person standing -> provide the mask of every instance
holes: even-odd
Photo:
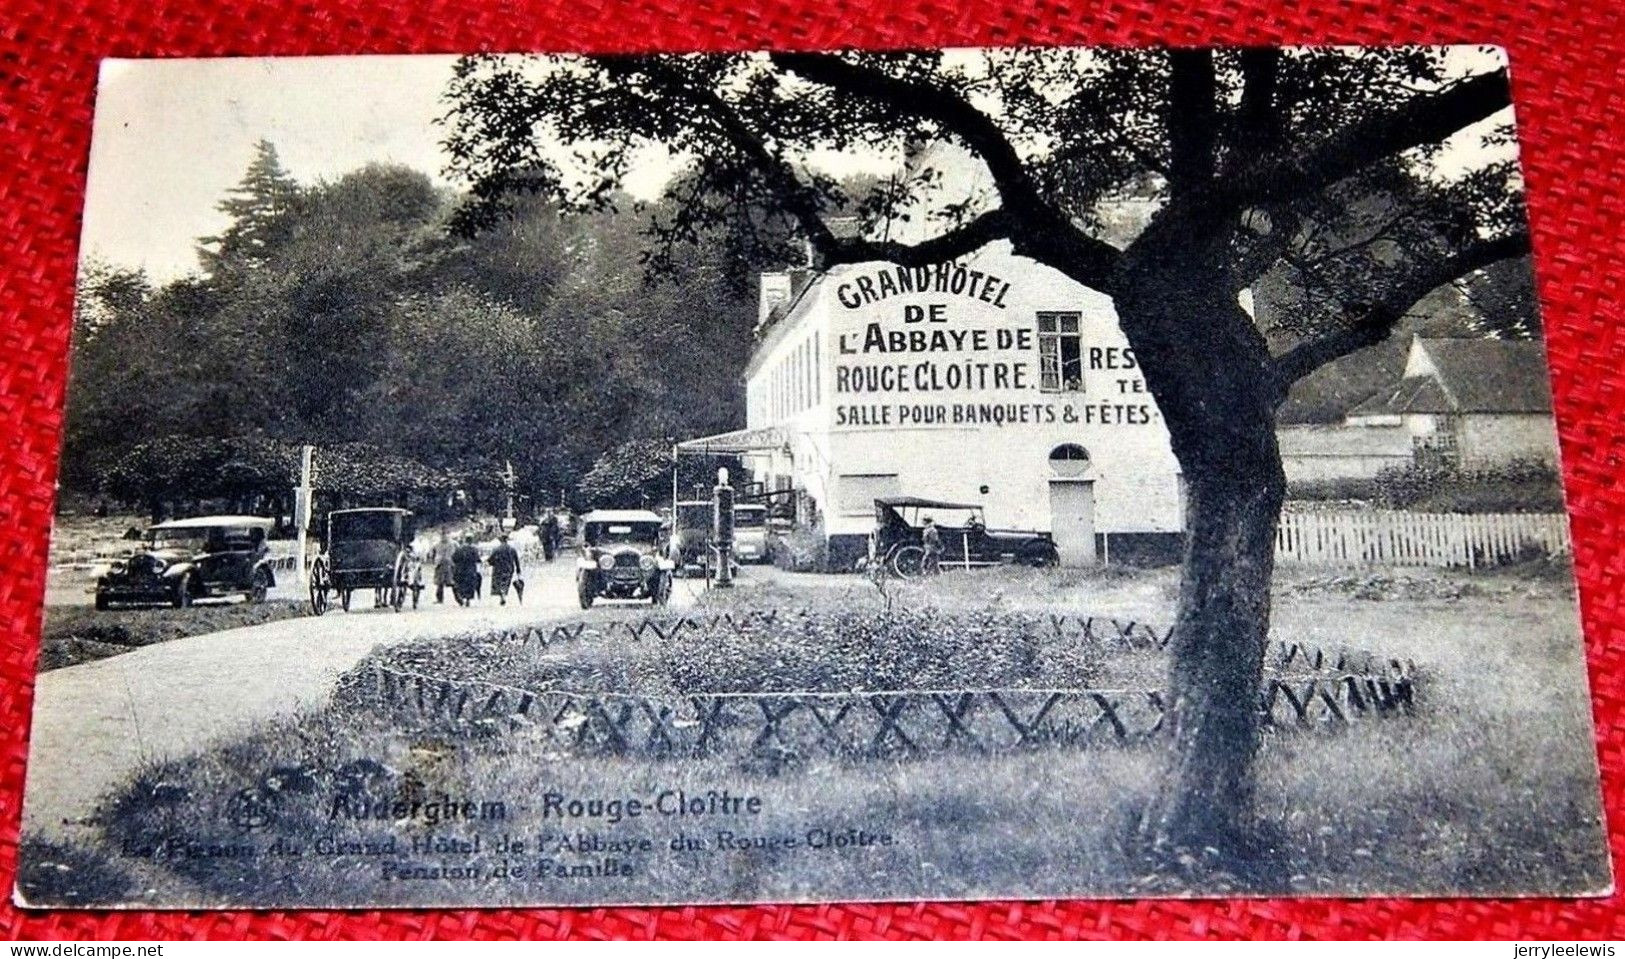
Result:
[[[940,573],[940,560],[942,553],[942,544],[941,535],[932,518],[925,517],[922,535],[922,545],[924,553],[922,561],[922,574],[933,575]]]
[[[505,532],[499,535],[499,544],[492,552],[487,561],[492,570],[492,595],[500,599],[500,604],[505,606],[508,591],[521,570],[519,553],[509,544],[509,536]]]
[[[543,518],[540,531],[541,544],[545,561],[552,562],[558,552],[559,532],[559,523],[556,513],[549,509]]]
[[[437,604],[443,604],[446,587],[453,585],[454,566],[453,559],[454,547],[446,531],[442,529],[438,541],[429,549],[428,560],[433,571],[436,601]]]
[[[481,575],[479,569],[481,559],[478,549],[473,545],[471,536],[463,535],[461,544],[452,554],[454,599],[462,606],[469,606],[479,591]]]

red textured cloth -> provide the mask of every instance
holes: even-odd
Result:
[[[960,0],[770,0],[733,4],[709,0],[591,0],[527,3],[506,0],[331,0],[327,2],[125,0],[77,5],[54,0],[8,0],[0,9],[0,523],[1,714],[6,722],[0,768],[0,884],[12,882],[63,393],[77,241],[98,58],[443,52],[485,50],[596,51],[1046,44],[1492,42],[1510,48],[1539,279],[1554,374],[1608,809],[1616,823],[1625,812],[1625,611],[1614,585],[1625,572],[1625,485],[1618,480],[1625,444],[1616,425],[1625,414],[1625,340],[1620,331],[1625,234],[1625,7],[1616,0],[1555,0],[1302,3],[1013,0],[979,9]],[[0,932],[13,937],[105,938],[752,937],[1364,937],[1625,938],[1618,896],[1610,900],[1323,900],[1070,902],[709,908],[406,912],[28,913],[0,905]],[[1616,859],[1625,832],[1610,832]]]

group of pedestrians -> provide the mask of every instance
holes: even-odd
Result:
[[[433,570],[436,603],[443,605],[447,588],[451,589],[454,602],[465,608],[481,595],[484,585],[481,565],[490,566],[490,593],[505,607],[510,589],[514,592],[517,601],[523,603],[524,584],[520,553],[511,545],[508,532],[498,534],[498,544],[484,560],[471,535],[464,533],[455,545],[444,529],[429,551],[427,561]],[[548,512],[539,526],[538,536],[545,561],[551,562],[559,552],[561,532],[557,517]]]

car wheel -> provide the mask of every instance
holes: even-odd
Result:
[[[909,579],[919,577],[923,569],[924,551],[922,547],[916,546],[901,546],[893,553],[890,564],[894,573],[901,578]]]
[[[193,598],[192,591],[192,573],[185,573],[180,576],[175,585],[171,601],[172,606],[176,608],[187,608],[191,606]]]
[[[1044,568],[1058,565],[1059,559],[1058,553],[1055,546],[1044,544],[1028,548],[1022,555],[1022,561],[1025,565],[1035,568]]]
[[[261,568],[254,571],[247,597],[249,603],[256,604],[265,602],[270,588],[270,575],[268,570]]]
[[[110,601],[108,596],[102,593],[97,593],[95,596],[94,605],[96,610],[105,611],[109,609],[110,605]]]
[[[590,609],[595,599],[595,591],[589,577],[585,575],[578,575],[577,589],[580,608],[584,610]]]
[[[655,606],[666,606],[669,602],[673,586],[672,576],[668,573],[658,577],[653,591],[652,600]]]

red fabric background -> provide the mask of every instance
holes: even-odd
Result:
[[[547,0],[540,2],[373,0],[192,2],[123,0],[76,5],[55,0],[7,0],[0,11],[0,524],[0,718],[0,883],[11,886],[64,385],[74,269],[98,58],[491,51],[594,51],[1040,44],[1491,42],[1509,46],[1570,501],[1608,809],[1617,825],[1625,810],[1625,615],[1615,584],[1625,572],[1625,487],[1617,479],[1625,444],[1616,425],[1625,411],[1625,338],[1620,331],[1625,230],[1625,6],[1614,0],[1268,2],[1264,0],[1157,3],[1152,0],[1014,0],[984,6],[946,0],[848,0],[820,5],[808,0]],[[0,931],[12,937],[106,938],[687,937],[1362,937],[1625,938],[1618,896],[1610,900],[1083,902],[427,912],[28,913],[0,905]],[[1611,842],[1617,861],[1625,833],[1615,827]]]

